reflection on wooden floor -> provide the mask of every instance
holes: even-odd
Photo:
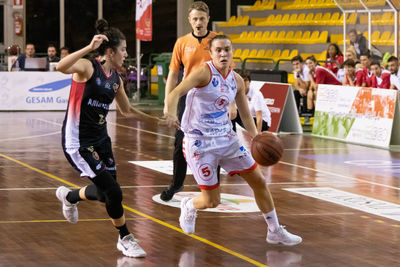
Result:
[[[287,247],[267,244],[265,240],[267,227],[259,212],[200,212],[197,221],[195,235],[187,236],[180,230],[178,221],[179,209],[153,201],[153,196],[158,194],[169,184],[171,176],[158,168],[163,164],[153,164],[154,168],[142,167],[129,161],[166,161],[172,158],[174,130],[155,125],[149,125],[120,117],[114,111],[109,114],[109,130],[117,163],[119,184],[123,187],[125,209],[129,227],[149,256],[143,259],[124,258],[116,248],[117,234],[107,217],[105,209],[101,203],[83,202],[79,204],[80,221],[73,226],[64,220],[59,203],[55,196],[55,189],[62,184],[72,187],[87,185],[88,181],[79,177],[64,157],[61,147],[60,127],[64,116],[64,112],[35,112],[17,113],[2,112],[0,116],[0,266],[266,266],[400,266],[400,153],[391,151],[348,144],[302,135],[281,135],[285,148],[285,153],[281,163],[263,170],[275,200],[280,223],[287,226],[289,230],[302,236],[303,244],[293,247]],[[231,177],[223,175],[221,181],[221,191],[226,194],[252,197],[252,192],[239,176]],[[184,192],[199,192],[194,180],[190,174],[186,179]],[[148,110],[154,114],[161,114],[161,110]]]

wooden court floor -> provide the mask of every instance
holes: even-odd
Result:
[[[400,153],[387,150],[348,144],[313,137],[309,135],[281,135],[285,148],[285,153],[281,162],[272,167],[263,169],[275,200],[280,223],[287,226],[288,230],[303,237],[303,243],[294,247],[267,244],[265,240],[267,228],[263,217],[257,212],[222,213],[214,212],[199,212],[195,234],[188,236],[180,230],[178,221],[179,209],[152,201],[153,196],[160,193],[170,182],[172,176],[162,172],[130,163],[128,161],[157,161],[161,163],[172,159],[173,139],[174,130],[123,118],[114,112],[109,113],[109,133],[113,141],[113,148],[118,170],[118,180],[123,189],[125,210],[128,226],[138,239],[148,255],[143,259],[127,259],[116,249],[117,233],[108,219],[102,203],[84,202],[79,203],[79,223],[70,224],[64,220],[60,204],[55,195],[56,187],[63,185],[74,187],[87,185],[89,181],[81,178],[68,163],[62,152],[60,130],[65,112],[0,112],[0,266],[274,266],[400,266]],[[252,197],[252,192],[239,176],[230,177],[223,175],[221,179],[221,192],[225,193]],[[192,176],[186,178],[184,191],[199,191]],[[160,109],[145,111],[154,114],[162,114]]]

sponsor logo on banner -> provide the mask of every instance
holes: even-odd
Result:
[[[254,198],[240,195],[229,194],[221,193],[221,204],[214,208],[209,208],[201,211],[211,212],[232,213],[255,212],[260,212],[255,202]],[[201,192],[179,192],[174,195],[174,198],[167,202],[160,200],[160,194],[154,195],[152,199],[156,202],[160,204],[176,208],[180,208],[180,203],[183,197],[194,197]]]
[[[69,79],[65,79],[53,82],[40,85],[29,89],[28,91],[31,92],[41,92],[43,93],[56,91],[62,89],[71,85],[71,83],[72,79],[70,77]]]
[[[312,133],[319,136],[328,137],[355,143],[385,147],[389,147],[397,98],[397,91],[393,90],[369,88],[352,87],[348,86],[320,85],[318,89],[318,94],[315,111],[314,123]]]

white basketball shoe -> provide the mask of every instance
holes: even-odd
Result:
[[[78,210],[77,205],[78,203],[73,204],[69,202],[66,198],[66,197],[71,190],[64,186],[60,186],[56,191],[56,195],[58,199],[62,202],[63,206],[63,214],[66,220],[71,223],[77,223],[78,221]]]
[[[181,212],[179,220],[181,229],[187,234],[193,234],[195,231],[195,223],[197,215],[197,210],[195,209],[191,209],[187,207],[187,202],[192,198],[188,197],[186,197],[181,200]]]
[[[118,238],[117,247],[125,256],[138,258],[136,257],[144,257],[147,255],[145,251],[141,248],[139,244],[138,245],[139,240],[135,239],[133,235],[134,234],[130,234],[125,236],[121,239],[120,237]]]
[[[276,244],[280,243],[287,246],[293,246],[298,244],[302,242],[302,238],[299,236],[290,233],[286,230],[284,225],[283,227],[282,224],[276,231],[272,232],[268,230],[267,239],[266,239],[268,243],[272,244]]]

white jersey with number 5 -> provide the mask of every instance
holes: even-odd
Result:
[[[190,90],[186,98],[186,106],[181,123],[181,127],[186,136],[191,137],[217,137],[230,135],[232,131],[232,126],[228,116],[228,108],[230,103],[235,99],[237,91],[237,83],[233,71],[229,70],[227,76],[225,77],[217,70],[211,61],[205,62],[211,71],[211,78],[209,82],[206,86],[197,88],[197,87]]]

